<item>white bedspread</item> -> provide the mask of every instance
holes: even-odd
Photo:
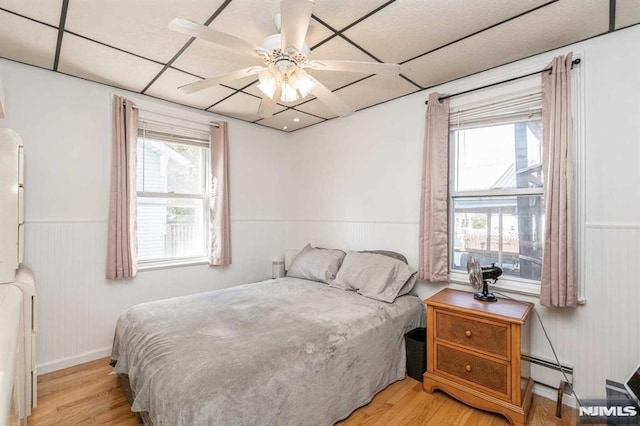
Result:
[[[380,302],[324,284],[292,278],[282,278],[205,293],[137,305],[122,314],[117,324],[112,357],[117,360],[116,373],[127,374],[136,397],[132,409],[136,411],[147,411],[155,425],[329,425],[347,416],[355,409],[369,402],[373,396],[392,382],[402,379],[405,373],[404,333],[424,324],[424,306],[416,296],[402,296],[392,304]]]

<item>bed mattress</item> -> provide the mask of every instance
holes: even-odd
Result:
[[[355,409],[369,402],[373,396],[392,382],[402,379],[405,373],[404,333],[424,324],[424,306],[416,296],[401,296],[392,304],[369,299],[356,293],[333,288],[325,284],[293,278],[282,278],[188,296],[137,305],[122,314],[117,323],[112,356],[116,362],[115,373],[128,375],[135,397],[131,410],[147,413],[154,425],[330,425],[347,416]]]

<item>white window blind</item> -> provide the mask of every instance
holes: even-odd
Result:
[[[156,139],[168,142],[175,142],[185,144],[191,144],[207,147],[209,146],[209,133],[205,131],[191,128],[155,122],[150,120],[140,120],[138,132],[138,136],[148,139]]]
[[[450,115],[450,125],[453,130],[503,124],[541,119],[542,113],[542,94],[539,88],[536,90],[528,90],[511,96],[496,98],[471,104],[462,105],[456,108],[451,108]]]

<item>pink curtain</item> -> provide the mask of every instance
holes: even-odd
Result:
[[[138,112],[133,103],[129,100],[116,95],[114,99],[113,114],[113,136],[112,145],[110,197],[108,232],[107,263],[107,270],[106,275],[108,279],[127,278],[134,277],[137,272],[136,208],[136,168],[138,117]]]
[[[551,72],[542,73],[543,103],[543,161],[545,184],[544,194],[545,210],[545,224],[542,277],[541,284],[541,304],[545,306],[562,307],[575,307],[577,303],[574,268],[573,226],[574,228],[573,142],[571,100],[571,76],[572,54],[570,53],[565,57],[561,56],[554,58],[551,64]]]
[[[226,122],[220,122],[218,126],[211,126],[211,135],[210,158],[211,164],[210,217],[209,229],[210,228],[211,249],[209,262],[211,266],[223,266],[231,264],[230,214],[229,193],[228,127]]]
[[[439,100],[442,94],[432,93],[429,97],[426,115],[426,123],[423,158],[419,240],[419,279],[435,282],[448,281],[448,166],[449,162],[448,153],[449,131],[449,99]]]

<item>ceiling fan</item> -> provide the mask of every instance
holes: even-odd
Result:
[[[278,101],[292,102],[313,94],[332,111],[342,117],[352,114],[353,110],[342,99],[304,70],[353,72],[367,74],[377,74],[398,75],[401,67],[397,64],[351,61],[329,60],[311,60],[309,48],[305,40],[311,17],[314,0],[280,0],[281,13],[274,19],[280,33],[268,36],[260,47],[232,35],[217,31],[207,26],[182,18],[173,19],[168,26],[171,30],[207,41],[226,48],[255,57],[263,62],[264,66],[254,66],[215,76],[179,87],[184,93],[193,93],[217,85],[227,83],[253,75],[258,75],[259,81],[258,87],[263,94],[261,103],[257,114],[259,118],[267,118],[273,116]]]

